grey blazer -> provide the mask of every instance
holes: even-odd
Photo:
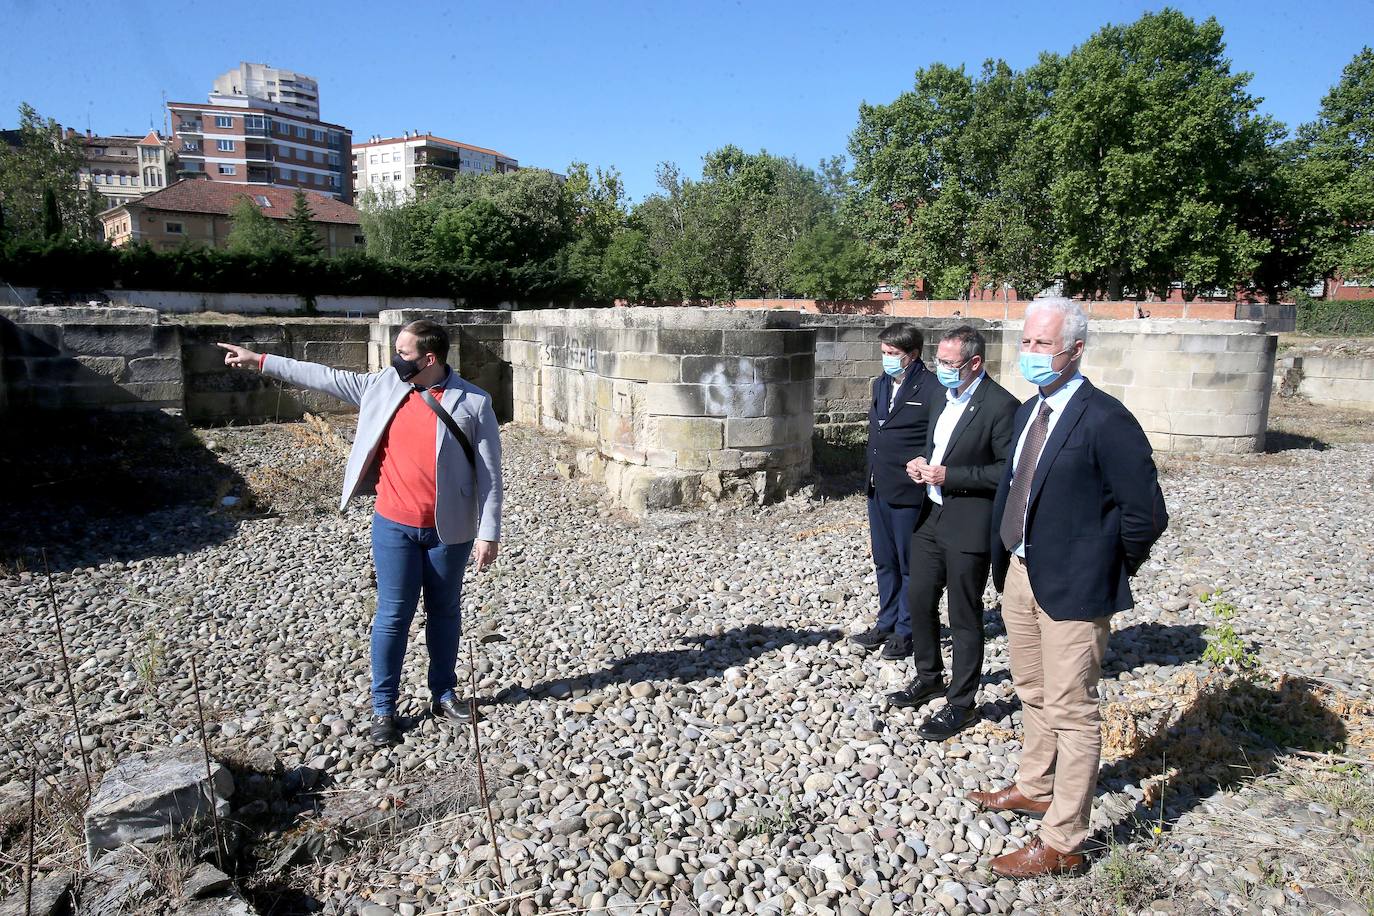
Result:
[[[439,399],[475,447],[477,466],[473,468],[459,444],[436,415],[436,527],[440,540],[451,545],[476,539],[499,541],[502,499],[501,453],[499,430],[489,394],[450,371]],[[359,407],[358,426],[345,472],[340,511],[354,495],[375,493],[378,472],[376,456],[380,441],[394,414],[413,389],[390,368],[374,373],[357,373],[269,354],[262,365],[262,374],[299,386],[331,395]]]

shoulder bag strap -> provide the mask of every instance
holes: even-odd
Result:
[[[427,389],[416,387],[415,389],[430,408],[440,419],[459,443],[472,466],[476,469],[476,458],[474,448],[467,435],[456,422],[452,416]]]

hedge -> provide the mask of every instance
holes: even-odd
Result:
[[[1325,336],[1344,337],[1374,336],[1374,300],[1307,300],[1299,303],[1297,309],[1296,328],[1298,332]]]

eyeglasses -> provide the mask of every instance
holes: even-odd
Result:
[[[941,368],[955,370],[962,369],[971,360],[967,359],[957,364],[954,364],[942,359],[937,358],[936,362],[938,367]]]

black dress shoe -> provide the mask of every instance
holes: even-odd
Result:
[[[974,710],[950,705],[946,705],[928,718],[918,729],[918,734],[922,739],[932,741],[945,741],[977,722],[980,717]]]
[[[889,705],[903,708],[912,708],[920,706],[929,699],[944,694],[947,688],[942,680],[930,681],[923,681],[917,678],[904,690],[892,693],[887,695],[887,701]]]
[[[881,653],[882,658],[888,660],[902,660],[912,655],[912,639],[900,637],[894,634],[886,642]]]
[[[453,697],[449,697],[431,703],[431,711],[434,716],[452,722],[463,725],[469,725],[472,721],[472,714],[470,705],[466,701]]]
[[[402,741],[396,722],[396,717],[392,715],[374,715],[369,730],[369,737],[372,743],[377,746],[390,746],[398,744]]]
[[[875,627],[850,637],[848,642],[865,650],[871,650],[883,645],[887,642],[892,632]]]

